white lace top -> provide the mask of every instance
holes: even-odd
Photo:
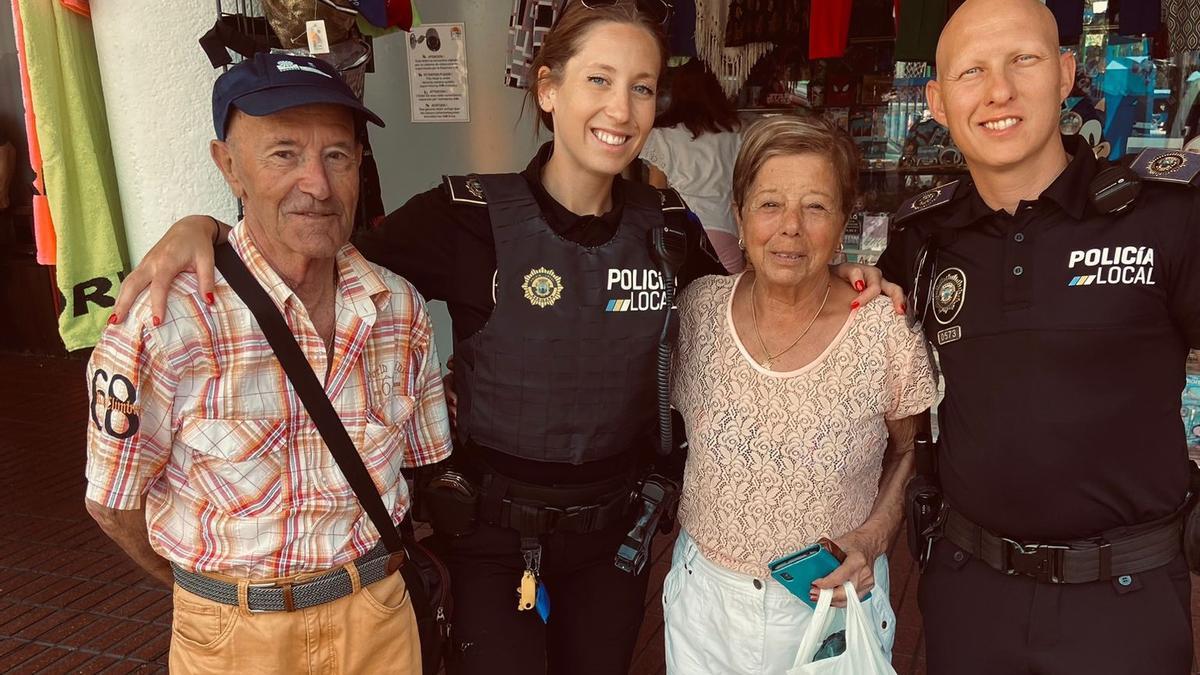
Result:
[[[935,403],[936,387],[921,336],[908,331],[904,317],[894,314],[890,301],[882,296],[853,312],[826,350],[809,365],[790,373],[765,370],[752,359],[734,332],[730,305],[737,277],[708,277],[692,282],[680,297],[681,329],[673,376],[672,401],[685,420],[690,446],[680,507],[680,521],[707,558],[727,568],[757,576],[766,576],[768,562],[827,536],[835,538],[863,524],[877,495],[887,437],[885,421],[919,413]]]

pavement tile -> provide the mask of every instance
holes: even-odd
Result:
[[[97,605],[94,610],[122,617],[134,617],[142,610],[167,596],[166,591],[148,590],[136,587],[132,587]]]
[[[132,615],[132,618],[153,623],[163,623],[170,624],[170,614],[172,610],[172,600],[170,595],[164,592],[162,596],[136,613]]]
[[[142,624],[137,630],[118,641],[113,641],[105,651],[109,653],[133,656],[135,652],[149,645],[153,645],[165,635],[169,638],[169,630],[157,625]],[[147,661],[152,659],[143,657],[139,660]],[[165,649],[159,653],[165,653]]]
[[[23,665],[48,648],[31,642],[11,640],[14,644],[8,646],[12,648],[0,657],[0,671],[5,673],[26,672]]]
[[[0,638],[17,636],[23,630],[29,626],[38,622],[56,613],[52,608],[35,606],[23,605],[23,610],[0,626]]]
[[[40,671],[63,673],[64,669],[60,663],[64,658],[72,654],[72,650],[55,646],[49,646],[39,653],[16,668],[17,672],[36,673]]]
[[[91,650],[102,652],[109,652],[112,645],[119,643],[127,637],[143,628],[146,624],[134,621],[91,615],[94,621],[65,641],[70,644]]]
[[[121,660],[111,656],[105,655],[96,655],[91,659],[76,667],[73,673],[80,675],[88,675],[101,672],[113,665],[118,664]]]
[[[58,660],[39,671],[39,675],[44,674],[46,675],[68,673],[73,673],[76,668],[93,658],[95,654],[88,652],[83,652],[75,650],[64,650],[64,655]]]
[[[26,636],[39,642],[57,644],[66,644],[70,637],[91,625],[94,621],[95,617],[82,612],[55,611],[49,618],[53,620],[43,631],[35,635],[27,631]],[[40,624],[46,624],[44,619]],[[29,631],[34,630],[31,625]]]

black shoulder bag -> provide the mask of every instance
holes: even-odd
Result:
[[[398,570],[403,576],[417,620],[424,674],[433,675],[439,671],[449,631],[450,599],[449,577],[445,567],[427,548],[417,541],[408,520],[398,528],[393,522],[352,440],[280,312],[231,246],[225,244],[215,248],[215,263],[227,282],[251,310],[291,383],[361,505],[378,531],[390,558],[387,567],[389,574]]]

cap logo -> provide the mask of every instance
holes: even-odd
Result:
[[[276,67],[279,72],[283,72],[302,71],[317,74],[332,79],[330,75],[316,68],[308,66],[301,65],[289,60],[281,60],[276,63]]]

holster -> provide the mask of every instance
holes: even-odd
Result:
[[[666,531],[673,527],[680,489],[677,483],[659,474],[651,474],[642,480],[634,496],[635,506],[638,512],[638,518],[618,549],[614,562],[617,568],[635,575],[640,574],[649,558],[653,538],[657,532]]]
[[[436,533],[453,537],[462,536],[472,533],[476,528],[479,505],[479,490],[467,476],[454,468],[448,468],[432,477],[421,486],[421,494],[417,502],[420,507],[419,518],[431,523]]]
[[[941,535],[946,509],[935,465],[935,447],[927,434],[917,434],[914,450],[917,463],[917,471],[906,487],[905,499],[906,511],[906,528],[908,547],[922,572],[925,568],[932,550],[932,546]]]
[[[1196,508],[1200,502],[1200,467],[1194,461],[1189,461],[1190,470],[1189,501],[1184,519],[1183,538],[1183,548],[1189,568],[1195,574],[1200,574],[1200,508]]]

